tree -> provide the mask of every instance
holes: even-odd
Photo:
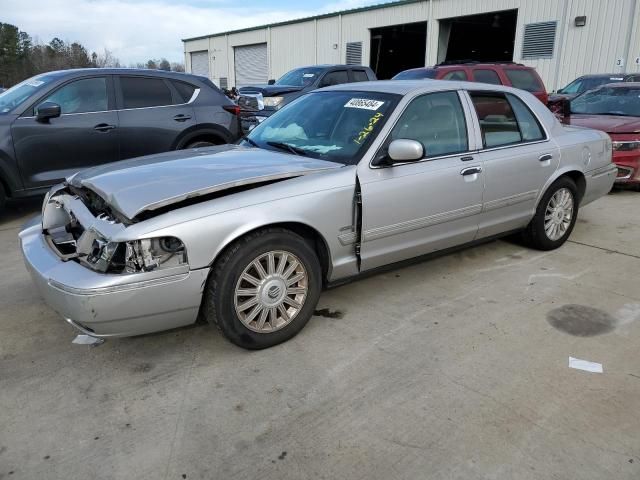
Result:
[[[149,69],[157,69],[158,67],[156,61],[152,59],[149,59],[146,64],[146,68]]]
[[[171,65],[167,59],[163,57],[158,65],[158,69],[160,70],[169,71],[171,70]]]
[[[175,72],[185,72],[185,69],[184,64],[175,62],[171,63],[171,70]]]
[[[105,48],[101,54],[92,53],[92,62],[96,68],[117,68],[121,67],[119,59],[114,56],[112,52]]]

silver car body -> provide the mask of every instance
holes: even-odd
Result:
[[[422,81],[391,81],[340,85],[329,89],[394,93],[404,95],[358,164],[350,166],[254,148],[230,146],[171,153],[116,163],[85,171],[68,180],[69,185],[91,189],[109,204],[118,215],[93,215],[80,198],[57,187],[45,200],[42,218],[35,219],[19,233],[26,264],[46,301],[73,325],[94,336],[121,336],[141,334],[190,324],[196,320],[211,266],[230,243],[251,231],[275,224],[314,234],[325,261],[325,282],[337,282],[381,266],[524,228],[529,223],[546,188],[562,175],[572,175],[582,192],[581,207],[608,193],[617,173],[611,161],[611,142],[606,134],[593,130],[562,126],[545,106],[527,92],[506,87],[462,82]],[[372,166],[372,160],[409,101],[428,92],[457,91],[465,111],[470,146],[468,152],[381,168]],[[165,236],[180,238],[187,250],[188,264],[156,271],[128,274],[100,274],[73,260],[65,261],[52,245],[46,230],[48,223],[60,222],[60,216],[72,216],[86,229],[116,243]],[[467,90],[506,91],[519,97],[531,108],[546,132],[545,140],[484,150],[479,124]],[[461,175],[462,170],[471,168],[478,173]]]

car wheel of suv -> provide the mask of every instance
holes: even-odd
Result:
[[[198,148],[208,147],[216,145],[215,143],[209,141],[205,141],[199,140],[200,141],[195,141],[189,144],[185,147],[185,149]]]
[[[578,210],[578,198],[576,184],[569,177],[561,177],[549,187],[543,196],[537,208],[536,214],[527,227],[524,233],[525,239],[530,246],[542,250],[550,250],[560,247],[567,240],[573,229],[577,218]]]
[[[212,324],[216,324],[223,334],[233,343],[246,349],[263,349],[287,341],[298,333],[312,316],[320,295],[322,281],[320,263],[314,250],[302,237],[285,229],[269,228],[252,233],[240,239],[225,251],[216,263],[207,283],[204,299],[203,310],[204,317]]]
[[[1,212],[4,208],[6,201],[6,195],[4,187],[1,182],[0,184],[0,210]]]

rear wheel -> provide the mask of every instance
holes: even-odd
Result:
[[[210,141],[203,140],[199,140],[188,144],[185,148],[185,149],[198,148],[208,147],[216,145],[217,144]]]
[[[542,250],[550,250],[560,247],[569,237],[574,227],[578,212],[578,198],[576,184],[569,177],[561,177],[549,187],[543,196],[537,208],[536,214],[527,227],[524,233],[524,237],[528,244],[535,248]]]
[[[317,257],[311,246],[299,235],[283,229],[271,228],[252,233],[239,240],[224,252],[216,264],[207,284],[203,308],[205,318],[211,323],[216,324],[225,336],[235,344],[248,349],[262,349],[281,343],[295,336],[311,318],[321,292],[321,268]]]
[[[6,195],[4,187],[1,182],[0,184],[0,210],[1,212],[4,208],[6,201]]]

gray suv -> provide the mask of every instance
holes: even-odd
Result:
[[[193,75],[160,71],[127,69],[80,69],[45,73],[26,80],[0,94],[0,209],[7,197],[16,198],[44,193],[49,187],[77,171],[91,166],[139,156],[180,149],[232,143],[240,136],[239,107],[232,102],[208,79]]]

